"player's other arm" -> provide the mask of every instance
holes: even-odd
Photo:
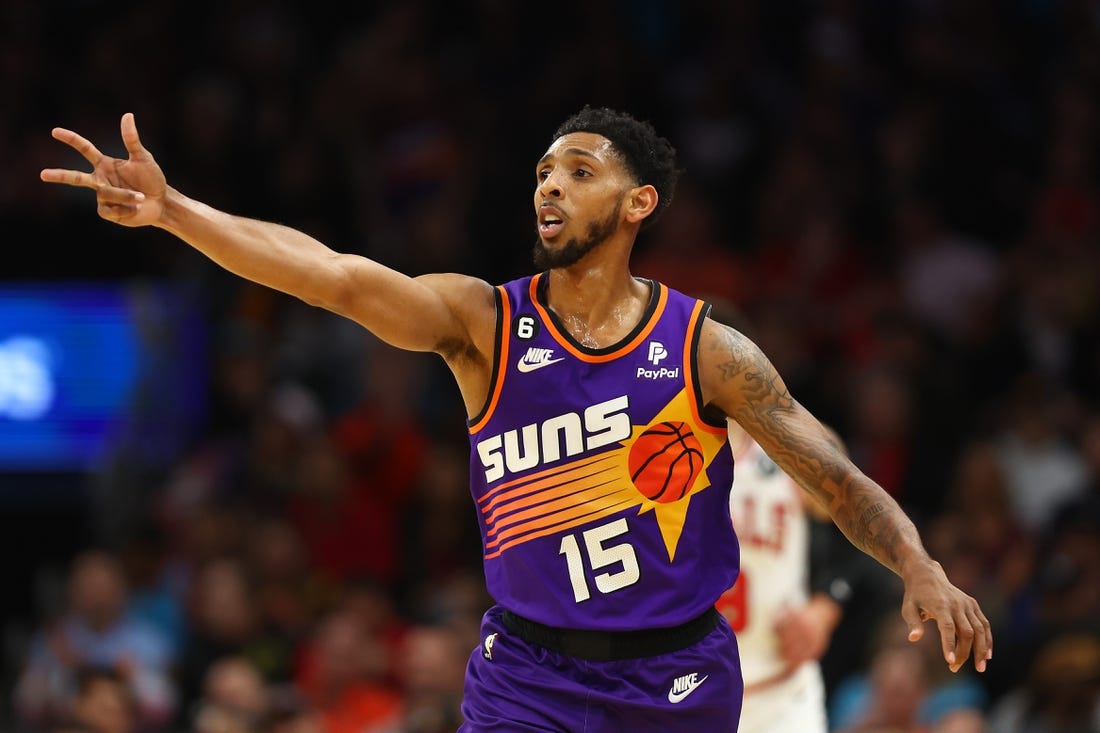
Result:
[[[192,199],[169,186],[160,167],[140,141],[133,115],[128,113],[121,120],[121,134],[129,157],[124,160],[103,155],[90,141],[71,131],[56,127],[52,136],[78,150],[93,167],[92,173],[62,169],[42,170],[42,181],[92,188],[96,193],[99,216],[124,226],[155,226],[174,234],[231,272],[355,320],[387,342],[405,349],[420,351],[462,351],[479,340],[470,331],[468,317],[489,314],[493,306],[491,287],[482,281],[457,275],[412,278],[361,256],[337,253],[303,232],[278,224],[232,215]],[[491,324],[492,317],[480,321]]]
[[[940,630],[944,656],[953,671],[958,670],[974,648],[976,666],[980,672],[991,654],[992,638],[988,622],[975,600],[950,584],[941,566],[927,554],[915,526],[884,489],[861,472],[847,457],[825,427],[790,395],[782,379],[760,349],[738,331],[709,319],[704,324],[699,349],[700,378],[705,404],[719,409],[742,426],[791,478],[823,505],[836,524],[852,543],[903,578],[906,588],[902,611],[914,641],[923,633],[922,621],[935,618]]]

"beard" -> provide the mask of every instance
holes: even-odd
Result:
[[[565,268],[574,264],[609,238],[617,228],[623,197],[620,198],[611,214],[603,220],[591,223],[583,239],[571,238],[559,249],[552,249],[540,238],[536,239],[533,251],[534,266],[539,270]]]

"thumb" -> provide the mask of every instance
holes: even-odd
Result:
[[[924,636],[924,628],[922,615],[916,607],[908,604],[902,607],[902,617],[908,627],[908,640],[911,642],[917,642]]]
[[[121,134],[123,142],[127,150],[131,157],[136,157],[145,153],[146,151],[140,140],[133,113],[128,112],[123,115],[121,122]]]

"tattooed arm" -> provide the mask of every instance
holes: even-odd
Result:
[[[976,669],[983,672],[993,649],[989,623],[975,600],[951,584],[940,565],[927,554],[916,527],[893,498],[880,486],[859,470],[848,458],[821,423],[791,396],[779,374],[758,347],[738,331],[708,319],[704,324],[699,347],[699,371],[704,404],[720,410],[752,436],[787,474],[824,506],[835,523],[853,544],[902,577],[905,585],[902,613],[910,629],[909,638],[914,642],[923,635],[923,622],[935,618],[940,631],[944,657],[952,671],[958,671],[973,649]]]

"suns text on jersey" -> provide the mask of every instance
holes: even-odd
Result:
[[[621,441],[631,437],[632,427],[628,413],[629,399],[625,394],[590,406],[578,412],[570,412],[483,438],[475,446],[484,469],[487,484],[497,481],[508,475],[522,472]]]

